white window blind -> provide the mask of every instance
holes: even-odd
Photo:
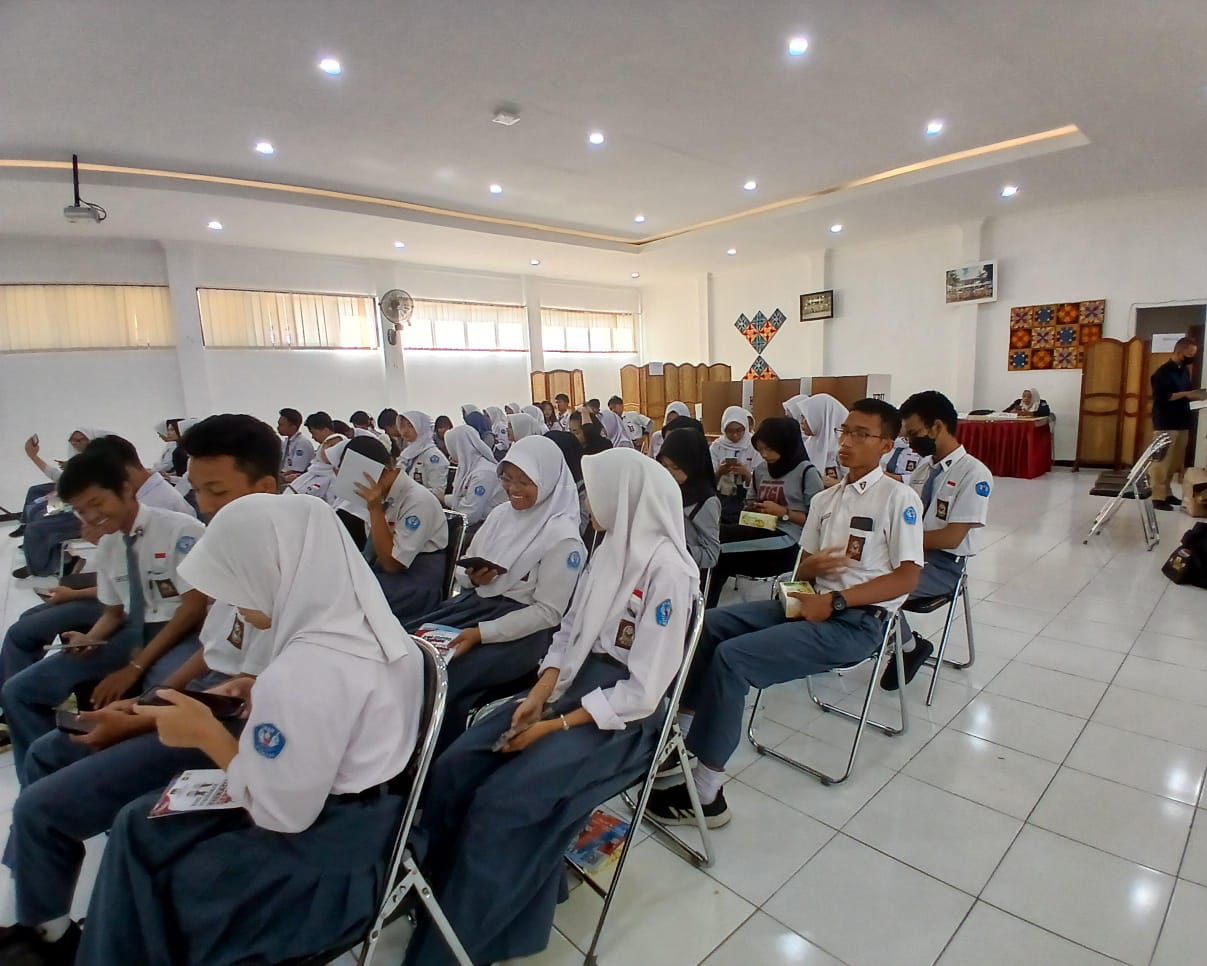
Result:
[[[522,305],[434,300],[415,300],[413,315],[401,334],[403,347],[409,349],[468,350],[485,351],[523,351],[526,347],[525,335],[527,322],[526,308]]]
[[[231,290],[202,288],[197,291],[204,343],[208,347],[375,349],[379,346],[375,300],[369,296]]]
[[[85,285],[34,284],[30,285],[0,285],[0,351],[6,352],[109,348],[169,347],[175,344],[168,289],[161,286]]]
[[[543,307],[541,311],[543,343],[545,351],[632,353],[636,351],[635,319],[633,313],[621,312],[603,312]]]

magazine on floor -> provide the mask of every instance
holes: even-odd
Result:
[[[566,854],[566,858],[577,870],[585,875],[596,875],[609,869],[619,859],[619,851],[629,828],[629,822],[598,808],[579,834],[575,843]]]

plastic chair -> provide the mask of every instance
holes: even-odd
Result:
[[[450,599],[454,594],[456,587],[455,577],[457,560],[461,559],[468,525],[467,516],[457,511],[445,509],[444,513],[448,529],[448,540],[446,554],[444,581],[444,599]]]
[[[391,785],[406,801],[399,830],[392,851],[386,879],[387,890],[364,938],[331,950],[287,961],[277,966],[322,966],[359,947],[358,966],[368,966],[372,959],[383,928],[406,901],[413,898],[424,907],[459,966],[473,966],[472,961],[440,907],[408,847],[408,842],[433,756],[444,713],[447,690],[447,679],[444,664],[434,647],[421,639],[413,638],[421,652],[424,666],[424,705],[422,719],[425,723],[411,761]]]
[[[960,670],[971,668],[975,661],[975,650],[971,612],[971,599],[968,588],[967,558],[962,558],[959,578],[955,588],[948,594],[908,599],[901,609],[908,613],[930,613],[948,604],[948,611],[937,653],[925,663],[934,669],[926,701],[928,707],[932,705],[940,671],[943,665]],[[956,603],[961,600],[963,604],[969,656],[967,662],[956,662],[945,657],[954,620]],[[900,676],[899,681],[905,680]]]
[[[902,634],[899,616],[895,612],[886,623],[881,639],[876,649],[866,658],[846,666],[840,670],[852,669],[870,661],[873,665],[861,711],[857,714],[821,700],[812,690],[812,676],[805,679],[810,698],[822,710],[855,721],[857,724],[845,771],[836,777],[759,743],[757,736],[756,722],[763,691],[758,691],[751,711],[747,733],[750,743],[760,754],[768,755],[816,778],[824,785],[838,784],[846,780],[852,772],[865,726],[870,724],[888,736],[904,735],[908,727],[908,714],[904,686],[898,689],[901,716],[899,727],[883,724],[870,718],[871,702],[878,687],[883,661],[892,641],[896,640],[893,647],[899,681],[904,682],[905,678],[902,654]]]

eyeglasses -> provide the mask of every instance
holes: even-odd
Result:
[[[840,441],[848,437],[857,442],[864,442],[870,439],[882,439],[889,438],[882,435],[871,434],[862,429],[850,429],[843,426],[835,429],[835,435]]]

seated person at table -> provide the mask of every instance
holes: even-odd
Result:
[[[681,489],[688,551],[699,567],[704,570],[714,567],[720,556],[720,541],[719,534],[721,503],[716,491],[710,451],[705,436],[693,430],[677,430],[667,435],[657,460],[669,471]]]
[[[71,736],[55,729],[33,742],[26,757],[27,784],[16,801],[4,862],[13,870],[19,926],[0,930],[0,961],[21,946],[44,954],[29,962],[69,963],[79,934],[68,918],[85,851],[84,842],[108,830],[122,807],[137,796],[160,789],[184,769],[209,767],[209,758],[195,749],[163,746],[154,733],[154,721],[134,713],[135,699],[127,699],[83,716],[94,729],[85,736]],[[275,430],[252,416],[224,414],[205,419],[188,432],[181,445],[190,451],[188,473],[203,514],[211,517],[235,499],[253,493],[276,493],[281,445]],[[208,689],[233,676],[260,673],[271,652],[271,635],[245,623],[232,604],[215,601],[200,632],[202,649],[163,682],[166,687]],[[242,682],[225,686],[242,697],[253,679],[245,676]]]
[[[582,461],[595,528],[606,533],[577,588],[570,608],[541,666],[541,676],[523,701],[496,708],[455,741],[433,766],[421,824],[430,844],[426,861],[438,901],[474,964],[493,963],[538,953],[547,945],[560,892],[564,889],[564,853],[595,807],[640,779],[650,766],[664,718],[664,697],[680,667],[698,569],[686,552],[680,493],[665,470],[630,449],[613,449]],[[449,960],[441,938],[423,915],[405,960],[408,966],[445,966]],[[498,753],[491,748],[511,727],[518,731]]]
[[[158,684],[182,665],[199,645],[196,634],[206,613],[207,599],[179,576],[178,567],[205,529],[193,516],[140,504],[125,467],[108,452],[86,451],[69,461],[58,482],[58,493],[87,524],[103,532],[96,557],[97,597],[104,610],[87,632],[69,631],[62,635],[64,643],[84,647],[51,654],[5,681],[0,698],[11,733],[17,778],[25,785],[24,758],[32,742],[55,727],[55,709],[81,684],[100,681],[91,691],[91,705],[102,708],[141,686]]]
[[[280,470],[282,483],[290,483],[306,470],[314,456],[314,446],[302,434],[303,419],[299,411],[291,407],[280,410],[277,426],[278,432],[285,440],[282,450],[282,458]]]
[[[979,543],[979,530],[986,524],[994,477],[982,462],[966,452],[956,436],[958,421],[956,409],[947,397],[935,390],[910,395],[901,406],[902,430],[921,459],[909,482],[922,501],[925,565],[912,597],[921,598],[952,594],[958,583],[966,559],[976,554]],[[913,633],[902,615],[903,663],[907,685],[935,650],[931,642]],[[895,661],[890,663],[882,678],[881,687],[894,691],[898,685]]]
[[[491,690],[534,674],[564,613],[587,556],[579,534],[579,508],[577,491],[569,469],[558,447],[546,437],[532,436],[517,443],[497,470],[508,500],[494,509],[470,544],[465,556],[481,558],[507,572],[485,567],[468,571],[458,567],[457,580],[465,591],[407,625],[412,634],[425,622],[461,629],[453,643],[457,655],[449,662],[449,692],[438,752],[464,731],[467,715]]]
[[[377,910],[403,803],[389,783],[405,770],[417,742],[424,699],[424,661],[413,641],[400,629],[368,568],[329,509],[316,501],[251,494],[219,511],[184,575],[208,594],[233,604],[249,624],[271,632],[272,654],[250,693],[248,720],[238,739],[200,702],[172,690],[163,695],[173,707],[138,707],[156,720],[160,740],[171,746],[196,748],[226,773],[229,795],[243,808],[150,820],[158,792],[132,801],[114,822],[91,900],[77,960],[80,966],[129,966],[152,963],[240,964],[288,961],[362,936]]]
[[[365,474],[363,481],[354,482],[354,488],[368,506],[368,540],[367,555],[393,612],[400,621],[409,621],[433,608],[443,599],[448,528],[442,505],[431,493],[396,466],[385,447],[376,440],[366,437],[357,437],[332,449],[328,455],[334,465],[340,465],[346,451],[354,451],[386,467],[376,483]]]
[[[915,588],[923,562],[921,504],[911,488],[884,475],[878,463],[900,431],[899,415],[888,403],[867,398],[856,403],[843,423],[839,457],[848,472],[844,481],[816,496],[801,537],[802,554],[795,579],[813,581],[816,594],[795,594],[800,600],[800,618],[788,619],[777,600],[756,601],[709,611],[683,698],[680,721],[689,751],[698,757],[693,776],[708,827],[722,827],[731,819],[722,790],[726,764],[741,739],[746,695],[752,686],[759,689],[859,663],[878,651],[887,620]],[[687,787],[680,784],[652,793],[649,812],[667,825],[695,823]]]
[[[722,554],[713,572],[707,606],[715,607],[726,582],[731,576],[771,577],[791,570],[796,559],[798,542],[813,498],[825,488],[820,473],[808,460],[798,422],[788,417],[774,417],[763,421],[752,440],[763,461],[754,469],[754,491],[748,508],[754,512],[768,514],[777,519],[777,529],[773,531],[737,524],[723,524],[720,529]]]
[[[498,477],[499,465],[490,449],[471,425],[452,428],[446,435],[446,443],[456,463],[456,468],[451,492],[444,497],[444,503],[448,508],[466,515],[469,532],[475,532],[493,509],[507,499]]]
[[[435,432],[429,415],[420,411],[406,411],[399,416],[398,427],[405,445],[400,457],[400,465],[403,471],[441,501],[447,490],[450,464],[447,445],[444,441],[448,429],[440,434],[441,445],[437,445]]]
[[[1004,412],[1009,413],[1016,413],[1021,417],[1040,418],[1050,416],[1052,412],[1047,402],[1041,398],[1037,389],[1025,389],[1021,397],[1015,400]]]
[[[729,524],[736,524],[746,500],[746,493],[754,488],[754,468],[763,461],[752,441],[751,416],[747,411],[736,405],[725,409],[721,421],[722,434],[711,444],[710,451],[722,507],[721,522]]]

